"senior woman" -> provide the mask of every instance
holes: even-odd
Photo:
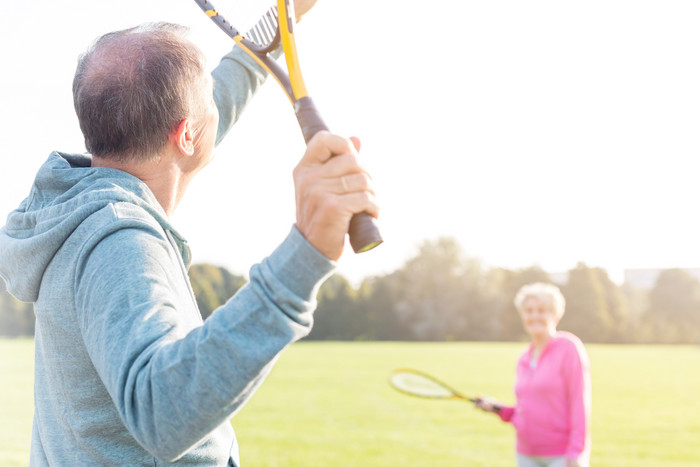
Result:
[[[512,423],[516,430],[517,467],[586,467],[589,463],[590,444],[589,423],[591,401],[589,360],[582,342],[574,334],[556,330],[565,308],[565,300],[559,289],[552,284],[535,283],[523,286],[516,295],[514,302],[522,321],[525,330],[531,338],[531,343],[518,360],[516,373],[515,392],[517,403],[513,407],[504,405],[492,398],[480,398],[476,405],[483,410],[497,414],[503,421]]]

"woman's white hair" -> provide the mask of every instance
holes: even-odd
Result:
[[[520,288],[515,297],[514,302],[516,308],[518,312],[522,312],[523,305],[526,300],[531,297],[535,298],[542,303],[550,306],[559,319],[563,316],[565,309],[565,299],[559,288],[552,284],[539,282],[537,283],[527,284]]]

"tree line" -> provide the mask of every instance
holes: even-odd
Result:
[[[513,304],[515,293],[524,284],[535,282],[553,282],[547,272],[537,267],[512,270],[501,268],[485,268],[480,261],[467,255],[452,237],[423,242],[416,255],[391,274],[367,278],[357,288],[341,275],[334,275],[320,287],[314,326],[308,340],[482,341],[517,341],[527,339]],[[605,270],[580,263],[570,270],[566,282],[558,285],[566,299],[566,312],[558,328],[576,333],[584,342],[609,343],[700,344],[700,281],[681,269],[662,270],[652,289],[640,289],[626,283],[619,286],[612,281]],[[248,281],[242,276],[235,275],[223,268],[207,264],[197,264],[190,268],[189,274],[198,305],[205,319]],[[31,305],[16,301],[5,289],[0,280],[0,336],[33,335],[34,319]]]

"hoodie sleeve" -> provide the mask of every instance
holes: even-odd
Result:
[[[515,412],[515,407],[511,406],[503,406],[500,408],[502,409],[495,413],[502,421],[507,422],[512,422],[512,419]]]
[[[168,461],[176,460],[199,443],[213,430],[226,421],[248,400],[267,374],[280,350],[309,333],[318,287],[334,268],[334,264],[318,253],[295,228],[273,254],[250,270],[250,283],[202,324],[185,271],[181,268],[178,255],[158,228],[140,220],[122,219],[91,241],[83,252],[76,278],[76,305],[83,338],[89,354],[126,427],[134,438],[155,457]]]
[[[566,454],[567,459],[577,459],[587,449],[589,437],[589,421],[591,410],[591,396],[589,366],[588,358],[582,343],[574,341],[568,350],[564,367],[565,380],[567,387],[570,419],[569,424],[571,428]]]
[[[245,107],[259,87],[263,84],[267,76],[267,72],[242,50],[236,46],[226,55],[222,59],[218,66],[213,70],[212,75],[214,82],[214,98],[219,114],[219,123],[217,133],[216,144],[218,145],[241,115]],[[280,57],[281,49],[272,52],[273,57]]]

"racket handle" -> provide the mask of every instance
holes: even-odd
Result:
[[[329,129],[324,122],[311,97],[305,96],[296,101],[294,108],[305,142],[308,144],[315,134],[321,131],[328,131]]]
[[[348,232],[351,245],[355,253],[359,253],[371,250],[383,242],[381,235],[377,226],[375,218],[364,212],[353,215],[351,219]],[[311,98],[307,96],[299,99],[295,104],[295,112],[303,134],[304,139],[307,144],[315,134],[328,128],[323,121]]]
[[[383,240],[376,224],[375,218],[364,212],[354,214],[351,219],[348,232],[350,243],[355,253],[360,253],[368,251],[381,244]]]
[[[492,404],[492,408],[493,412],[499,412],[502,410],[502,406],[498,404]],[[478,403],[482,401],[484,399],[480,398],[468,398],[471,402],[478,406]]]

